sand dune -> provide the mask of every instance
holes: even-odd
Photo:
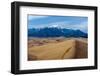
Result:
[[[83,58],[87,58],[87,41],[84,41],[80,39],[73,39],[69,40],[66,40],[61,42],[55,43],[50,43],[43,45],[39,46],[35,46],[28,49],[28,60],[48,60],[63,59],[70,59]]]

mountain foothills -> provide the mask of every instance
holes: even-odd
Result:
[[[88,34],[83,32],[80,30],[76,30],[63,28],[51,27],[47,28],[49,27],[44,27],[46,28],[36,28],[28,29],[28,37],[41,37],[39,38],[46,37],[80,37],[87,38],[88,36]]]

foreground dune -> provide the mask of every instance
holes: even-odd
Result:
[[[87,42],[82,40],[76,39],[72,39],[70,40],[66,40],[62,42],[54,43],[50,43],[43,45],[39,46],[35,46],[28,49],[28,60],[48,60],[63,59],[70,59],[83,58],[87,58],[87,53],[88,55],[87,50]]]

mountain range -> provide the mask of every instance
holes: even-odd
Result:
[[[39,29],[35,28],[28,29],[28,37],[41,37],[39,38],[44,37],[80,37],[87,38],[88,36],[88,34],[83,32],[80,30],[76,30],[63,28],[51,27],[47,28],[49,27],[44,27],[46,28],[37,28]]]

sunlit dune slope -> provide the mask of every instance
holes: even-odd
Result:
[[[62,42],[54,43],[49,43],[45,45],[39,46],[35,46],[28,49],[28,60],[48,60],[63,59],[69,59],[82,58],[86,58],[87,56],[87,42],[82,40],[74,39],[70,39],[72,40],[66,40]]]

